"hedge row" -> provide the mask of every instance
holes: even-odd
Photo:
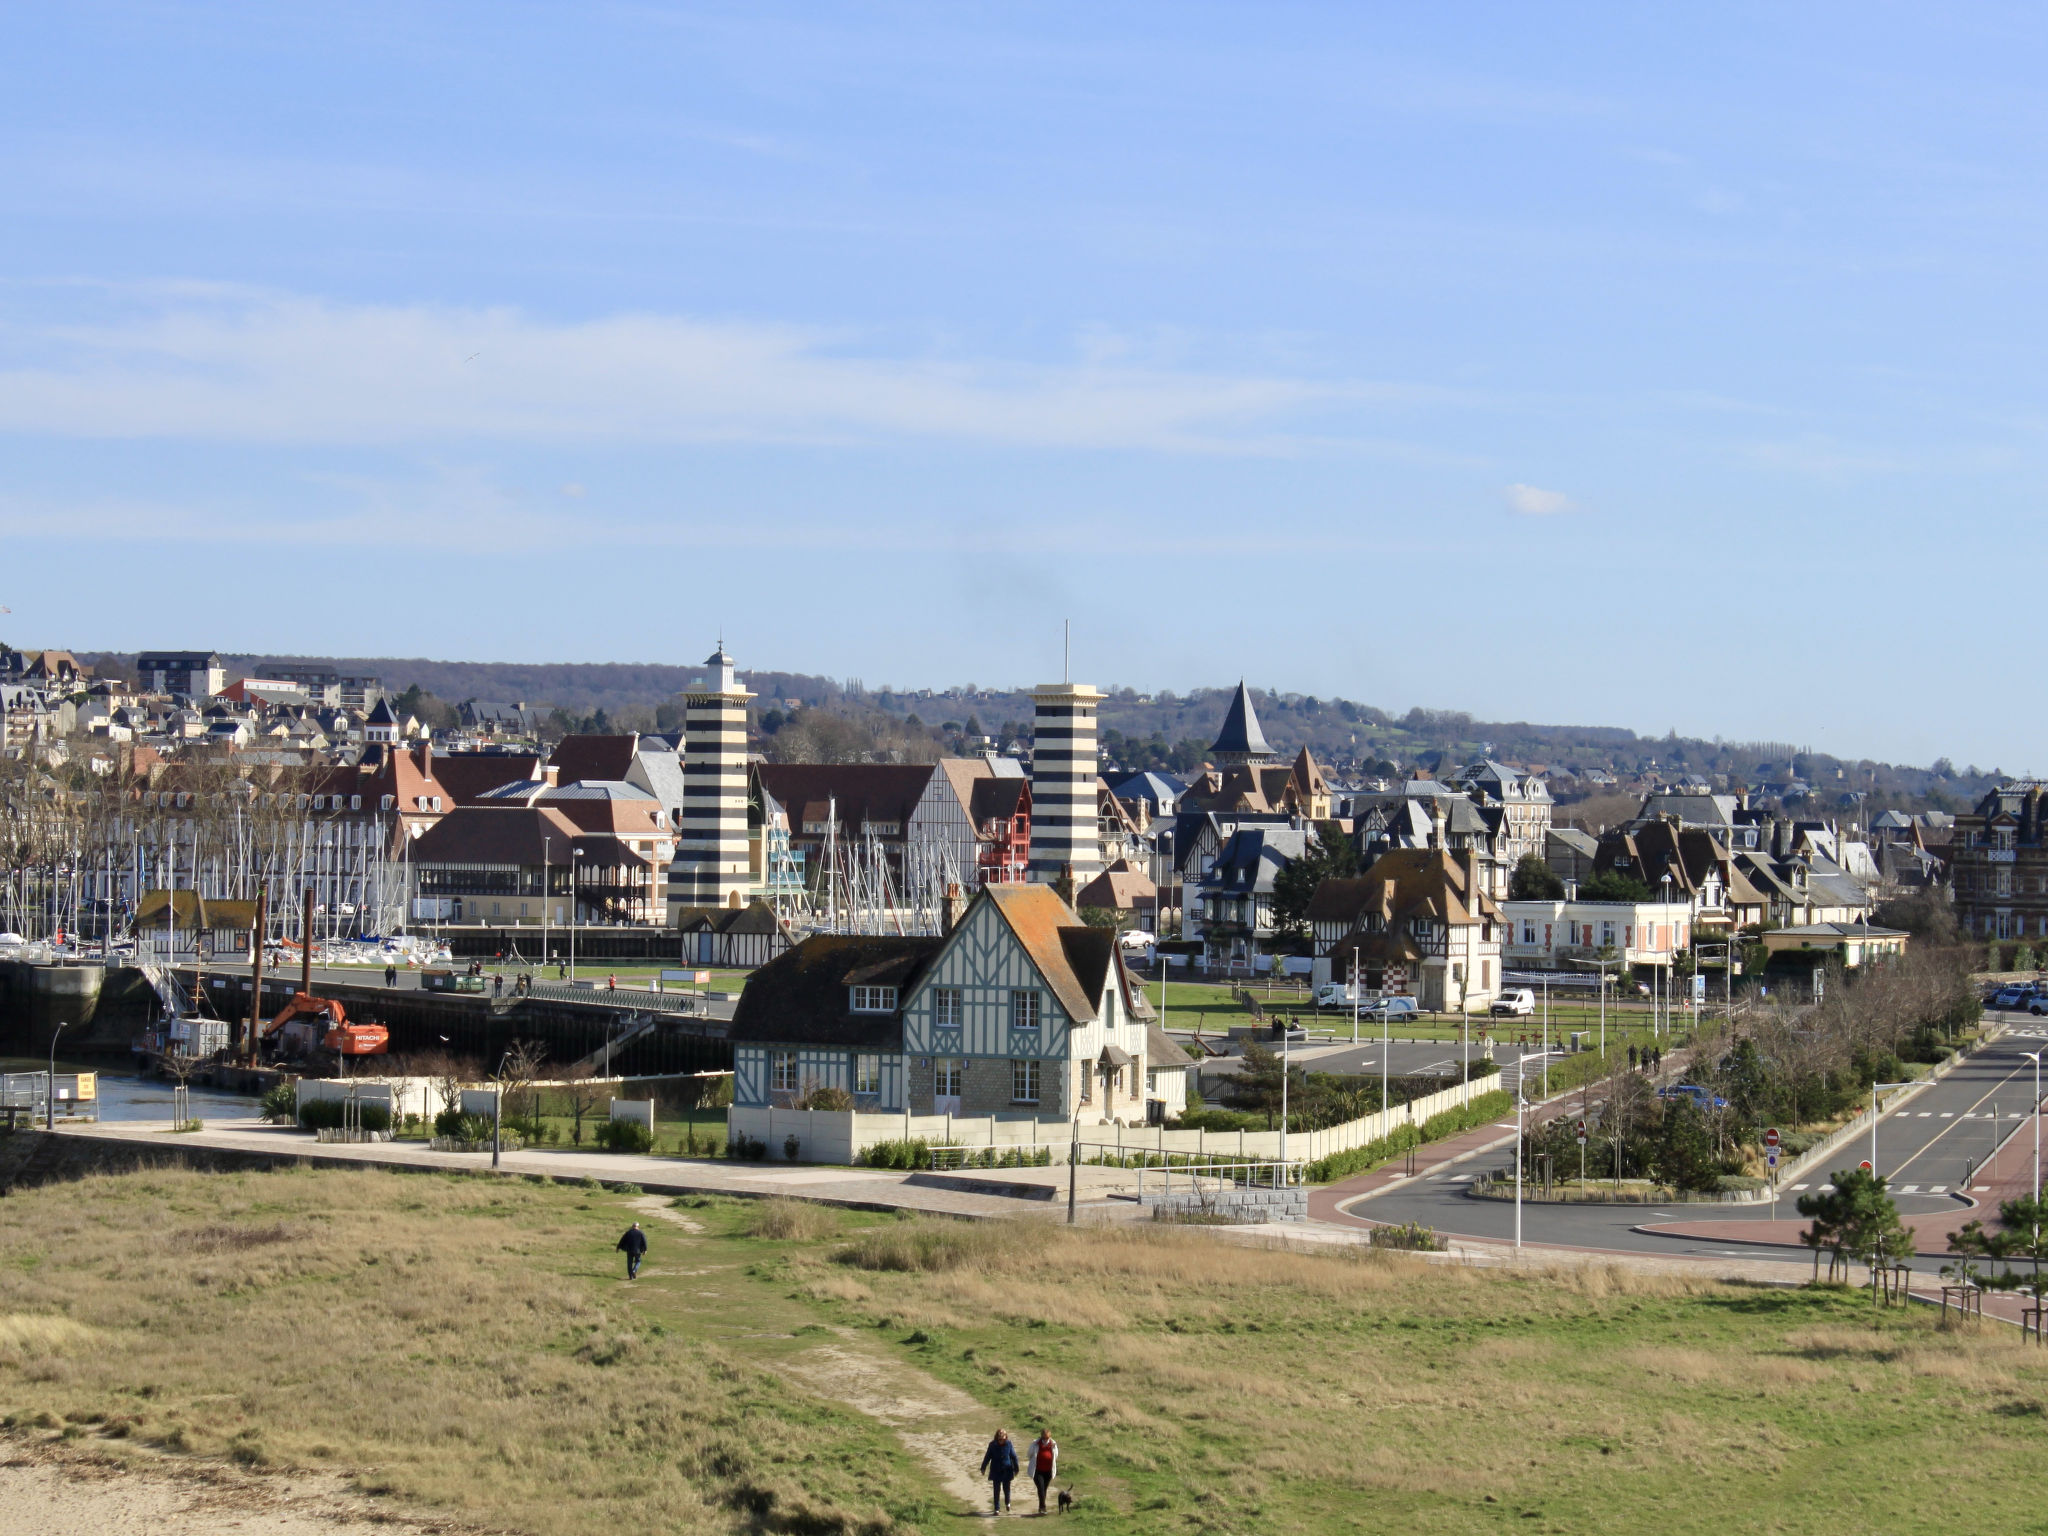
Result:
[[[1506,1091],[1498,1090],[1475,1097],[1469,1104],[1439,1113],[1418,1125],[1402,1124],[1384,1138],[1311,1162],[1303,1169],[1306,1182],[1327,1183],[1367,1171],[1415,1146],[1452,1136],[1486,1123],[1513,1110],[1513,1099]]]

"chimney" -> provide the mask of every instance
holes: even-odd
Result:
[[[943,935],[948,935],[954,930],[964,913],[965,901],[958,883],[949,883],[942,899],[941,919]]]
[[[422,740],[420,752],[421,773],[423,778],[432,778],[432,746],[430,737]]]
[[[1445,849],[1447,845],[1446,829],[1447,823],[1447,810],[1441,797],[1431,797],[1430,810],[1431,823],[1430,842],[1429,846],[1434,849]]]
[[[1480,882],[1480,856],[1477,848],[1468,846],[1463,855],[1466,878],[1466,899],[1468,906],[1476,912],[1482,893]]]

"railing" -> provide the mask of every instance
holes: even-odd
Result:
[[[525,995],[538,999],[592,1004],[686,1016],[708,1016],[708,1001],[702,993],[660,993],[634,988],[610,988],[603,985],[582,986],[560,981],[534,980]],[[518,995],[509,987],[504,995],[508,1001]]]

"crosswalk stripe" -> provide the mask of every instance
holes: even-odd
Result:
[[[1791,1187],[1793,1191],[1802,1191],[1810,1188],[1810,1183],[1794,1183]]]
[[[1947,1192],[1948,1186],[1944,1185],[1939,1185],[1929,1186],[1927,1192],[1931,1194],[1939,1194]]]
[[[1915,1184],[1900,1187],[1899,1193],[1906,1194],[1911,1194],[1919,1192],[1919,1186]]]

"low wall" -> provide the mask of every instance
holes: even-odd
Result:
[[[746,1136],[764,1143],[773,1157],[783,1157],[787,1138],[796,1137],[800,1162],[849,1163],[878,1142],[921,1139],[929,1143],[980,1148],[1049,1147],[1055,1163],[1065,1163],[1077,1132],[1073,1121],[1029,1116],[916,1115],[735,1106],[728,1111],[728,1140]],[[1283,1156],[1282,1131],[1217,1131],[1083,1123],[1077,1128],[1082,1157],[1143,1152],[1232,1155],[1272,1160]],[[1494,1089],[1492,1078],[1479,1078],[1403,1105],[1323,1130],[1286,1133],[1283,1152],[1289,1161],[1313,1161],[1383,1139],[1403,1124],[1418,1124]]]

